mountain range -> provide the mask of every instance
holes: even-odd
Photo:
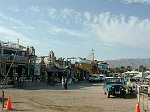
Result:
[[[146,59],[125,59],[111,60],[106,60],[106,61],[110,66],[111,67],[115,67],[126,66],[124,67],[130,66],[134,68],[139,68],[140,65],[142,65],[147,68],[149,69],[150,67],[150,58]]]

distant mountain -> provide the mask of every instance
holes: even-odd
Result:
[[[125,59],[111,60],[106,60],[106,61],[111,67],[115,67],[126,66],[124,67],[129,66],[130,66],[134,68],[139,68],[140,65],[142,65],[146,67],[146,68],[150,68],[150,58],[148,59]]]

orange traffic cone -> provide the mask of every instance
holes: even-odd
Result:
[[[11,102],[10,97],[11,96],[8,96],[7,105],[6,106],[6,110],[12,110]]]
[[[136,107],[136,108],[135,112],[140,112],[140,109],[139,102],[137,102]]]

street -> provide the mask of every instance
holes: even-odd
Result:
[[[61,88],[61,84],[57,84],[53,86],[49,86],[45,85],[39,86],[40,84],[38,86],[38,82],[35,83],[36,87],[26,87],[22,89],[20,88],[14,88],[4,89],[6,99],[9,95],[11,98],[11,102],[13,110],[11,111],[18,112],[133,112],[135,111],[136,101],[137,101],[136,96],[132,96],[128,95],[126,99],[113,97],[109,98],[105,95],[104,96],[103,85],[102,83],[91,83],[83,81],[76,84],[70,85],[68,85],[68,90],[65,90]]]

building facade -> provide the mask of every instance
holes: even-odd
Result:
[[[30,75],[30,71],[29,67],[34,61],[33,54],[35,57],[35,50],[32,46],[31,48],[22,46],[17,43],[9,42],[0,41],[0,72],[1,78],[3,78],[8,82],[13,80],[15,74],[17,73],[18,77],[26,77]],[[30,57],[31,55],[32,53],[32,57]],[[33,53],[34,50],[34,55]]]
[[[108,63],[103,61],[99,61],[98,63],[99,73],[102,74],[106,74],[104,75],[108,76],[110,67]]]

